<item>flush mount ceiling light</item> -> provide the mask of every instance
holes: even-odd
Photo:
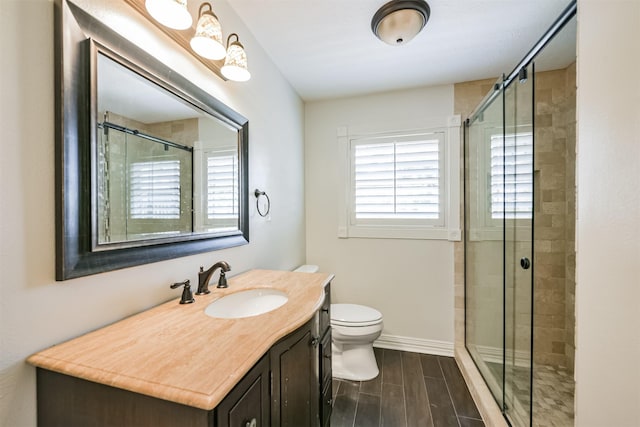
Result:
[[[373,33],[382,41],[390,45],[401,45],[406,43],[415,37],[425,27],[430,15],[430,8],[426,1],[422,0],[392,0],[381,7],[375,14],[372,19],[371,26]]]
[[[222,41],[222,31],[220,23],[217,17],[213,12],[212,7],[210,3],[204,2],[199,9],[199,17],[194,37],[191,39],[190,44],[193,50],[199,55],[205,58],[215,60],[219,60],[225,57],[226,51]]]
[[[238,34],[232,33],[227,40],[227,49],[225,62],[221,70],[221,72],[227,79],[240,82],[249,80],[251,76],[248,70],[247,63],[247,57],[243,46],[239,41]],[[235,36],[236,40],[230,43],[231,38]]]
[[[192,18],[187,9],[187,0],[146,0],[145,5],[147,10],[151,16],[161,24],[173,29],[181,30],[190,28],[192,24]]]

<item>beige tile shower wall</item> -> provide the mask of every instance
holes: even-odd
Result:
[[[535,212],[535,287],[534,350],[536,362],[565,366],[573,370],[575,322],[574,310],[575,292],[575,119],[575,64],[571,64],[566,70],[538,73],[536,77],[536,171],[535,177],[537,190]],[[493,87],[494,79],[456,84],[454,88],[454,111],[465,119]],[[456,346],[463,347],[465,330],[464,319],[464,242],[457,242],[455,246],[455,332]]]
[[[195,142],[199,139],[198,119],[194,118],[189,119],[152,123],[148,124],[149,132],[153,135],[183,145],[193,147]]]
[[[565,179],[566,206],[567,218],[566,224],[565,255],[566,262],[565,267],[565,347],[566,365],[573,373],[575,362],[575,293],[576,283],[575,279],[576,259],[575,245],[576,205],[576,132],[577,119],[576,104],[576,92],[577,88],[576,79],[576,62],[566,68],[566,83],[567,91],[566,114],[567,140],[566,144],[565,167],[566,172]]]
[[[535,281],[534,304],[534,362],[573,369],[574,335],[574,320],[575,222],[575,65],[570,65],[568,69],[536,73],[535,170],[536,188],[534,232]]]

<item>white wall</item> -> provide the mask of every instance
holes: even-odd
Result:
[[[578,199],[577,205],[576,318],[576,426],[639,426],[640,420],[640,287],[640,84],[632,71],[640,69],[640,3],[636,0],[579,0],[578,5],[578,76],[577,80],[578,138],[577,171]]]
[[[255,267],[289,269],[304,261],[303,130],[303,104],[226,2],[216,1],[215,6],[225,32],[238,32],[247,51],[253,78],[247,83],[224,82],[182,51],[156,29],[149,26],[126,3],[103,0],[81,0],[79,4],[158,57],[249,119],[250,123],[250,190],[258,187],[268,192],[273,204],[270,222],[255,215],[255,199],[251,196],[250,245],[126,269],[63,282],[54,281],[55,242],[54,235],[54,91],[53,64],[53,3],[47,0],[13,1],[3,0],[0,4],[0,38],[2,57],[0,72],[1,139],[0,175],[0,422],[2,426],[36,426],[36,393],[35,370],[23,361],[34,352],[179,296],[179,292],[169,290],[169,284],[187,278],[195,282],[199,265],[208,266],[222,258],[230,263],[235,274]]]
[[[348,302],[369,305],[380,310],[384,317],[384,334],[453,344],[453,242],[439,240],[415,240],[338,238],[338,189],[343,183],[339,182],[337,128],[343,126],[391,131],[423,128],[428,119],[445,119],[453,114],[453,86],[440,86],[343,99],[306,103],[305,108],[305,176],[307,239],[307,262],[319,265],[322,271],[335,273],[336,277],[332,284],[332,302]]]

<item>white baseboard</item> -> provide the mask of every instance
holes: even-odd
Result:
[[[397,350],[453,357],[454,355],[454,344],[450,342],[423,339],[408,337],[383,334],[373,343],[374,347]]]

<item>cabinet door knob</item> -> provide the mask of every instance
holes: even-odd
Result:
[[[318,337],[314,337],[313,339],[312,337],[311,344],[313,347],[317,347],[320,341]]]
[[[245,427],[257,427],[257,420],[258,419],[254,418],[249,421],[246,422]]]

